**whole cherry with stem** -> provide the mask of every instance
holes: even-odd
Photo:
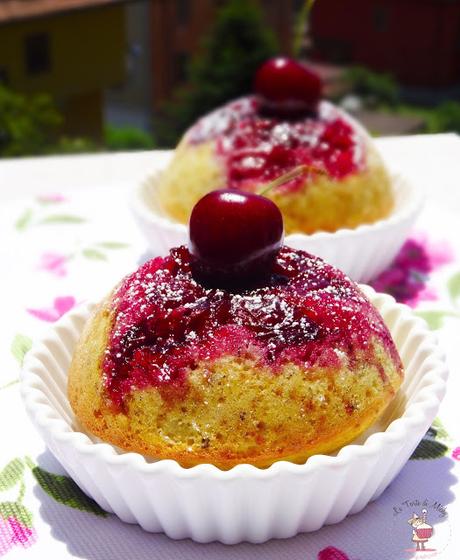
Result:
[[[260,194],[226,189],[215,190],[207,194],[197,202],[192,211],[189,223],[189,247],[192,258],[192,271],[196,280],[208,288],[222,288],[238,291],[262,285],[270,275],[278,251],[282,244],[284,231],[282,214],[276,204],[264,195],[270,190],[288,181],[312,171],[323,172],[306,164],[293,169],[264,186]]]

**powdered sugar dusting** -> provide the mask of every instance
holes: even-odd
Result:
[[[179,396],[187,389],[187,373],[203,360],[214,360],[226,355],[249,356],[277,373],[284,364],[290,362],[308,367],[315,365],[336,368],[352,359],[357,350],[365,350],[372,335],[381,340],[397,360],[397,353],[382,319],[357,287],[342,273],[307,253],[283,247],[279,252],[269,285],[241,293],[232,293],[217,289],[206,289],[193,279],[190,269],[191,256],[185,246],[171,250],[169,257],[152,259],[123,281],[113,300],[114,323],[103,365],[105,386],[113,403],[120,406],[133,388],[158,387],[163,391]]]
[[[362,133],[357,130],[343,112],[326,101],[320,103],[317,115],[300,116],[294,119],[288,120],[261,114],[257,97],[248,96],[232,102],[203,117],[187,134],[187,140],[191,143],[198,143],[213,139],[216,143],[217,153],[226,166],[229,187],[242,189],[251,187],[254,183],[267,182],[301,164],[308,164],[322,169],[328,173],[331,178],[338,180],[360,171],[365,167],[365,139]],[[286,192],[296,189],[305,182],[305,177],[292,180],[281,187]]]

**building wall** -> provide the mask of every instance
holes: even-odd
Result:
[[[0,25],[0,72],[11,89],[24,93],[46,92],[53,96],[63,112],[66,120],[66,132],[70,134],[83,134],[99,138],[102,131],[102,91],[108,87],[123,81],[125,70],[125,44],[124,7],[120,5],[97,8]],[[49,53],[49,67],[37,73],[31,73],[27,66],[27,40],[38,35],[48,37]]]
[[[152,61],[151,56],[152,43],[151,36],[151,2],[147,0],[139,0],[125,4],[125,48],[126,72],[124,81],[115,88],[111,89],[109,97],[111,102],[118,102],[124,104],[137,106],[151,104]]]
[[[333,62],[362,64],[379,71],[391,71],[403,84],[419,86],[446,86],[460,82],[460,2],[441,0],[354,0],[347,2],[340,0],[317,0],[312,13],[311,26],[315,55],[321,59]]]
[[[152,46],[153,92],[154,105],[157,109],[165,100],[170,98],[175,88],[183,81],[186,65],[189,60],[199,49],[203,37],[211,27],[216,15],[218,6],[225,4],[225,0],[152,0]],[[281,52],[289,53],[291,49],[291,39],[295,13],[299,6],[299,2],[295,0],[258,0],[267,22],[278,37]]]

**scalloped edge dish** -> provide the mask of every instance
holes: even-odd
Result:
[[[125,522],[138,524],[147,531],[162,532],[175,539],[190,538],[199,542],[220,541],[229,545],[244,541],[259,543],[272,538],[288,538],[300,532],[314,531],[326,524],[337,523],[350,514],[358,512],[380,495],[400,471],[425,433],[437,413],[446,388],[447,368],[435,337],[424,321],[414,316],[409,307],[396,303],[392,297],[378,293],[366,286],[361,287],[382,315],[394,339],[405,368],[405,379],[396,396],[379,420],[357,440],[345,446],[335,455],[315,455],[301,465],[280,460],[265,470],[244,463],[225,472],[208,463],[186,469],[173,460],[149,460],[137,453],[127,453],[97,439],[79,428],[67,398],[67,372],[75,345],[94,304],[86,304],[71,311],[53,325],[46,335],[27,353],[22,374],[22,394],[28,414],[49,448],[79,486],[105,510],[114,513]]]

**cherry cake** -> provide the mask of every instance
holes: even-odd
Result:
[[[395,204],[390,176],[368,133],[341,109],[321,98],[322,85],[318,76],[308,67],[293,60],[279,57],[268,61],[257,72],[254,82],[254,93],[233,101],[203,117],[188,130],[175,151],[172,161],[161,176],[152,205],[174,221],[187,223],[193,206],[206,193],[218,187],[249,192],[259,192],[267,182],[301,164],[309,165],[311,172],[301,177],[297,177],[267,194],[281,208],[287,233],[326,231],[332,232],[342,228],[354,228],[362,224],[369,224],[388,216]]]
[[[226,190],[208,194],[195,206],[190,221],[190,244],[172,249],[166,257],[156,257],[125,278],[97,308],[85,328],[74,354],[69,373],[69,400],[78,419],[89,432],[125,450],[134,451],[155,459],[174,459],[186,467],[208,462],[225,470],[243,462],[263,468],[280,459],[303,463],[312,454],[333,452],[365,431],[385,409],[400,385],[403,374],[401,362],[389,332],[376,309],[348,277],[319,258],[283,245],[283,223],[280,211],[268,198]]]

